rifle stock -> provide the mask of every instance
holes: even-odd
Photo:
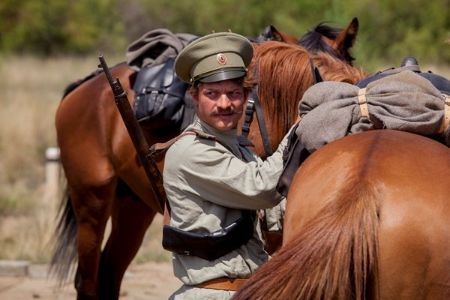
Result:
[[[116,105],[124,122],[130,137],[138,155],[140,161],[150,182],[150,184],[154,194],[158,201],[159,207],[161,214],[164,210],[164,206],[166,199],[166,195],[163,186],[163,181],[161,173],[157,167],[156,163],[150,155],[150,148],[144,135],[142,130],[135,117],[134,112],[128,100],[127,95],[122,86],[118,78],[113,78],[111,73],[103,56],[104,55],[99,55],[100,67],[102,68],[111,87]]]

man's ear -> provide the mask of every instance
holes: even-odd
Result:
[[[193,88],[192,87],[189,91],[190,94],[194,104],[195,104],[196,107],[198,104],[199,95],[198,94],[198,89]]]

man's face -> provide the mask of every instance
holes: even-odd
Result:
[[[241,117],[243,111],[243,107],[246,100],[247,94],[241,83],[235,80],[227,80],[223,81],[210,83],[200,83],[198,89],[198,93],[194,92],[192,93],[192,97],[197,107],[197,114],[200,119],[216,129],[222,131],[226,131],[237,128],[237,125]]]

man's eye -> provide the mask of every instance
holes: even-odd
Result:
[[[235,99],[241,98],[243,94],[241,91],[234,91],[230,93],[229,96],[230,98]]]
[[[214,98],[215,97],[217,93],[213,91],[209,91],[205,92],[205,95],[210,98]]]

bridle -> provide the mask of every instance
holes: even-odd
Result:
[[[256,115],[265,153],[264,153],[266,157],[272,155],[273,153],[272,147],[269,136],[265,120],[264,113],[262,109],[258,94],[258,87],[256,84],[252,89],[252,90],[248,99],[245,111],[245,116],[241,131],[243,131],[239,137],[239,141],[241,145],[246,146],[253,146],[251,142],[247,139],[250,131],[250,126],[253,120],[254,112]],[[319,82],[322,82],[323,80],[318,69],[310,58],[311,71],[313,75],[314,81],[313,85]]]

